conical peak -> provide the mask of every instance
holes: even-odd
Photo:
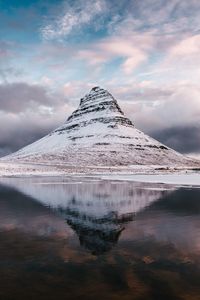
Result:
[[[92,88],[89,94],[93,93],[91,94],[100,92],[104,91],[102,92],[107,92],[108,94],[108,91],[98,86],[96,86]]]
[[[94,86],[96,87],[93,87],[90,91],[88,95],[97,95],[102,94],[102,93],[107,95],[113,98],[111,94],[105,89],[102,88],[98,86]]]
[[[92,88],[90,92],[90,93],[93,92],[99,92],[97,91],[104,90],[98,86],[96,86]]]
[[[110,93],[106,90],[98,86],[96,86],[92,88],[89,93],[84,96],[80,101],[80,106],[84,105],[84,106],[88,104],[91,105],[94,101],[96,104],[105,101],[105,99],[114,100],[116,101]]]
[[[90,94],[86,94],[80,101],[80,104],[77,110],[75,110],[72,114],[67,120],[67,122],[73,120],[77,118],[84,118],[86,117],[88,121],[91,118],[101,118],[108,117],[109,114],[111,116],[109,117],[118,116],[123,116],[124,114],[119,106],[117,102],[114,98],[108,91],[103,89],[104,88],[97,87],[93,87],[89,93]]]
[[[78,108],[72,114],[63,125],[56,129],[47,136],[9,156],[9,160],[20,160],[24,161],[48,163],[54,160],[56,165],[65,162],[67,166],[70,165],[75,167],[84,166],[105,166],[138,165],[142,164],[153,165],[168,165],[172,166],[176,165],[198,166],[198,163],[192,161],[186,158],[165,146],[136,129],[131,121],[123,113],[114,97],[107,91],[99,87],[93,87],[89,93],[82,99]]]

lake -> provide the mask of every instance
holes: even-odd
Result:
[[[200,187],[185,187],[162,184],[154,184],[109,180],[102,180],[90,177],[46,178],[1,178],[0,183],[0,300],[31,299],[43,300],[70,299],[114,299],[162,300],[183,299],[200,299]]]

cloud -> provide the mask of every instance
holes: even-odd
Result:
[[[72,110],[68,103],[57,107],[55,107],[53,111],[37,109],[33,110],[34,111],[28,110],[20,113],[0,112],[0,126],[1,130],[0,141],[0,155],[2,156],[15,151],[26,145],[31,143],[42,137],[60,125],[65,121]]]
[[[55,18],[55,20],[49,24],[45,25],[41,30],[42,37],[47,40],[54,39],[61,39],[69,35],[73,32],[74,35],[74,30],[78,30],[83,29],[84,26],[90,24],[92,21],[103,13],[105,13],[106,7],[106,1],[102,0],[94,0],[96,1],[88,0],[80,0],[75,2],[68,7],[67,2],[63,2],[66,6],[63,14]]]
[[[197,35],[186,36],[188,37],[183,37],[175,43],[169,47],[168,52],[167,50],[166,56],[161,63],[161,68],[164,66],[173,69],[174,75],[173,77],[184,78],[189,81],[189,80],[194,82],[198,81],[197,77],[198,78],[200,74],[200,54],[199,50],[200,46],[200,34],[195,34]]]
[[[174,34],[188,32],[195,32],[199,26],[199,13],[200,5],[199,1],[193,0],[189,1],[183,0],[146,0],[140,1],[136,0],[132,1],[90,0],[77,0],[73,1],[64,1],[59,5],[59,9],[63,13],[53,13],[47,18],[47,22],[41,29],[42,36],[45,40],[56,39],[62,39],[78,32],[82,32],[87,26],[91,26],[90,29],[97,31],[103,29],[112,35],[114,32],[129,33],[130,31],[145,32],[153,30],[156,34],[160,33],[169,34]]]
[[[1,129],[0,142],[0,153],[2,156],[15,151],[24,146],[40,138],[46,134],[54,128],[54,122],[56,123],[53,117],[43,115],[43,118],[39,113],[37,117],[37,115],[31,112],[24,114],[10,114],[0,113],[0,125]]]
[[[18,113],[22,112],[26,110],[37,109],[41,106],[51,107],[58,106],[62,99],[56,99],[51,92],[47,90],[44,86],[36,85],[38,84],[18,83],[5,83],[0,85],[0,110],[2,111],[9,112]]]
[[[152,45],[152,40],[150,36],[146,35],[142,37],[140,37],[136,34],[134,35],[128,39],[120,36],[118,37],[109,38],[104,41],[100,42],[97,46],[102,52],[107,54],[110,57],[121,57],[125,58],[125,60],[122,65],[122,69],[123,69],[125,73],[129,74],[137,67],[142,63],[147,60],[148,57],[147,50],[151,49]]]
[[[131,1],[121,0],[81,0],[69,1],[65,0],[54,3],[45,3],[45,13],[36,10],[32,18],[36,21],[26,30],[26,25],[21,32],[12,25],[5,35],[5,41],[0,42],[0,105],[1,117],[0,124],[3,129],[5,122],[10,141],[12,150],[39,137],[62,122],[63,117],[78,105],[79,99],[94,85],[100,85],[106,88],[119,100],[122,107],[137,126],[148,133],[161,135],[158,131],[163,131],[163,141],[170,142],[176,146],[168,136],[175,136],[183,140],[181,128],[192,129],[199,128],[200,112],[200,90],[199,86],[200,70],[200,36],[199,32],[200,18],[200,2],[196,0],[135,0]],[[6,130],[5,135],[1,133],[0,140],[3,151],[8,151],[9,142],[5,140]],[[22,15],[26,12],[25,8],[19,12],[17,20],[21,22]],[[44,25],[39,29],[43,40],[38,40],[38,26]],[[16,140],[21,131],[26,138],[20,137],[18,145]],[[19,34],[22,42],[18,44],[14,40]],[[35,122],[46,128],[45,130],[38,128]],[[13,132],[13,128],[19,128],[19,132]],[[29,128],[30,123],[33,129]]]
[[[200,90],[199,86],[188,84],[178,84],[173,86],[163,87],[152,87],[150,82],[149,84],[145,83],[141,83],[120,88],[116,89],[116,98],[121,99],[120,103],[121,107],[133,122],[137,128],[139,128],[151,136],[172,148],[183,153],[200,153]]]
[[[133,81],[128,84],[125,84],[121,85],[116,83],[113,85],[108,84],[108,89],[110,89],[117,98],[122,100],[122,103],[127,103],[132,104],[134,103],[142,105],[146,103],[146,105],[151,105],[153,106],[154,104],[159,105],[165,100],[169,99],[173,94],[174,92],[174,88],[170,86],[166,87],[167,86],[157,86],[153,83],[155,82],[147,81],[141,81],[139,82]]]
[[[199,25],[199,13],[200,5],[199,1],[193,0],[189,1],[185,0],[147,0],[139,1],[129,1],[124,14],[123,13],[119,14],[119,17],[112,20],[109,28],[111,32],[120,32],[126,32],[127,28],[136,31],[145,32],[149,31],[153,31],[157,34],[173,35],[182,34],[186,32],[196,32]]]
[[[131,74],[133,70],[137,68],[140,64],[146,60],[147,58],[145,54],[140,52],[141,51],[135,51],[134,55],[132,57],[128,57],[123,64],[123,69],[126,74]]]
[[[0,157],[14,151],[40,138],[51,131],[53,129],[66,120],[67,116],[71,111],[71,107],[69,106],[67,97],[61,92],[52,91],[48,86],[49,81],[46,77],[44,81],[48,83],[46,87],[35,84],[19,83],[5,84],[0,84],[0,126],[1,130],[0,139]]]
[[[15,43],[14,42],[0,41],[0,83],[3,82],[8,82],[10,78],[14,79],[19,78],[24,72],[21,66],[17,68],[15,67],[13,63],[13,59],[17,56],[16,51],[16,50],[18,47],[19,46]]]
[[[80,81],[69,81],[65,83],[62,88],[62,91],[65,96],[69,98],[69,103],[72,105],[74,105],[76,101],[76,103],[77,107],[79,105],[80,99],[84,94],[89,93],[87,92],[96,85],[95,83]],[[76,110],[76,107],[75,108]]]
[[[167,123],[178,126],[176,125],[182,126],[182,124],[188,125],[195,124],[200,124],[200,90],[199,86],[189,84],[189,85],[180,84],[173,87],[173,91],[172,95],[155,108],[155,114],[160,116],[160,118],[165,126],[168,128]]]
[[[1,41],[0,44],[0,59],[3,59],[1,58],[5,59],[6,56],[7,58],[10,54],[9,48],[10,48],[8,43],[7,43],[3,41]]]
[[[0,67],[0,78],[2,81],[3,82],[8,82],[8,78],[12,78],[10,77],[16,78],[20,78],[20,76],[24,74],[23,70],[17,69],[13,67],[9,66],[5,66],[3,67],[4,66]]]
[[[116,88],[116,93],[114,93],[115,87],[110,88],[119,100],[125,111],[133,120],[138,126],[145,130],[155,130],[158,128],[163,129],[172,127],[183,126],[181,125],[190,126],[200,124],[200,89],[198,85],[184,84],[178,84],[166,86],[155,86],[154,83],[142,82],[144,83],[130,83],[129,85]],[[137,111],[135,113],[135,107],[137,107]]]
[[[176,150],[180,152],[188,153],[192,153],[199,152],[200,150],[200,126],[187,126],[189,127],[183,126],[179,126],[181,127],[173,127],[159,131],[154,131],[150,134],[156,139],[157,139],[163,143]]]
[[[121,67],[123,72],[128,75],[132,73],[139,65],[147,61],[148,57],[148,52],[153,46],[153,40],[149,34],[140,36],[136,33],[131,37],[127,38],[122,36],[115,36],[103,39],[93,44],[88,48],[80,50],[77,54],[77,58],[82,60],[86,60],[89,64],[97,66],[110,62],[114,61],[116,59],[122,59]]]
[[[199,54],[200,42],[200,35],[195,35],[188,37],[182,40],[181,41],[171,48],[170,53],[171,56],[180,56],[182,57]]]

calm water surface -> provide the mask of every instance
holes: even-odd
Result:
[[[0,184],[0,300],[31,299],[43,300],[72,299],[134,299],[143,300],[200,299],[200,188],[177,187],[158,184],[145,184],[125,182],[105,181],[91,179],[51,178],[33,178],[31,179],[1,179]]]

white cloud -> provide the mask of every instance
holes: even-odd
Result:
[[[157,34],[180,34],[184,32],[196,32],[199,27],[200,23],[199,15],[200,3],[199,1],[193,0],[188,1],[186,0],[145,0],[141,1],[129,1],[129,9],[127,10],[125,15],[119,16],[112,19],[109,25],[109,32],[129,32],[130,27],[132,31],[143,31],[141,32],[153,31]]]
[[[80,98],[84,96],[84,94],[89,93],[87,92],[97,84],[89,82],[87,83],[83,81],[69,81],[65,83],[62,88],[62,93],[68,98],[71,105],[75,110],[79,104],[80,100]]]
[[[49,76],[42,76],[41,80],[40,81],[41,85],[47,86],[51,87],[53,84],[53,79],[48,77]]]
[[[143,54],[141,51],[135,50],[135,54],[134,51],[132,54],[133,56],[127,58],[123,64],[123,69],[126,74],[131,74],[133,70],[137,68],[140,64],[147,60],[147,57],[144,52]]]
[[[154,42],[150,34],[145,34],[141,36],[136,33],[132,37],[116,36],[106,38],[94,43],[88,48],[78,51],[77,58],[79,59],[86,60],[89,64],[98,66],[105,63],[110,62],[117,58],[122,58],[123,60],[121,66],[123,72],[127,74],[131,74],[139,65],[147,61],[148,57],[148,52],[153,46],[153,42]]]
[[[148,132],[156,130],[163,130],[167,128],[181,126],[200,126],[200,89],[198,85],[184,84],[178,84],[171,86],[158,87],[144,86],[142,88],[141,84],[126,87],[124,90],[116,89],[119,99],[124,99],[123,94],[128,101],[120,102],[127,115],[132,119],[134,123],[142,129]]]
[[[82,27],[91,23],[96,17],[100,15],[106,11],[106,1],[102,0],[80,0],[75,2],[70,8],[65,1],[66,7],[64,8],[64,12],[53,21],[46,25],[41,29],[42,37],[47,40],[54,39],[60,39],[64,38],[72,33],[73,30],[82,29]]]
[[[200,51],[199,53],[200,45],[200,35],[198,34],[199,35],[194,35],[187,37],[186,37],[179,41],[173,46],[171,48],[169,52],[169,58],[174,60],[179,59],[187,60],[193,58],[191,59],[198,58],[200,62]]]

